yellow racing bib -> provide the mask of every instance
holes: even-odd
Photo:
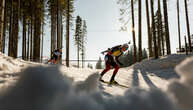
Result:
[[[121,51],[119,50],[117,50],[113,52],[112,55],[116,57],[120,55],[121,55]]]

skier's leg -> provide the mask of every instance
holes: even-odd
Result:
[[[102,82],[102,78],[104,74],[110,70],[110,63],[109,65],[107,62],[106,67],[101,73],[100,75],[100,79]]]
[[[52,64],[54,60],[54,55],[52,55],[50,59],[48,60],[48,64],[50,62]]]
[[[120,66],[116,65],[112,76],[110,82],[111,82],[114,83],[112,82],[118,83],[114,80],[117,73],[119,69],[119,67]]]
[[[54,64],[57,64],[58,58],[59,57],[55,55],[54,58]]]
[[[57,62],[57,60],[54,60],[54,64],[58,63]]]
[[[51,60],[51,59],[52,58],[48,59],[48,62],[52,61]]]
[[[52,62],[53,58],[53,55],[48,61],[48,62]]]

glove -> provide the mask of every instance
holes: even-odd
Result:
[[[123,64],[122,63],[118,61],[119,65],[123,66]]]
[[[121,66],[124,66],[122,65],[124,64],[120,63]]]

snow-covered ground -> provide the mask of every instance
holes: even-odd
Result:
[[[157,60],[145,60],[129,67],[120,69],[115,79],[121,84],[128,86],[130,88],[126,88],[117,86],[111,86],[98,82],[99,73],[103,70],[94,70],[86,68],[84,69],[80,69],[73,67],[68,68],[64,66],[54,65],[47,65],[25,61],[18,59],[14,59],[3,54],[0,54],[0,110],[71,110],[193,110],[193,57],[182,54],[178,55],[176,54],[163,57]],[[113,70],[111,70],[105,74],[104,78],[106,81],[110,80]],[[187,59],[183,61],[186,57]]]

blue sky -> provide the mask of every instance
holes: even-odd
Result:
[[[100,57],[100,52],[112,46],[121,44],[129,41],[129,36],[127,32],[119,32],[120,26],[120,24],[118,20],[119,18],[119,10],[117,4],[116,6],[116,2],[112,2],[112,0],[99,0],[95,1],[89,0],[80,0],[75,3],[76,9],[75,15],[80,15],[80,16],[87,21],[88,32],[87,37],[88,39],[86,49],[86,53],[87,59],[98,59],[99,55]]]
[[[110,47],[128,42],[128,41],[132,40],[131,26],[131,22],[128,23],[128,30],[125,32],[119,32],[121,24],[119,21],[120,16],[119,13],[119,5],[117,4],[117,0],[76,0],[75,3],[74,22],[73,22],[75,25],[75,19],[77,15],[81,16],[87,23],[87,29],[88,33],[87,34],[86,55],[86,59],[95,60],[99,60],[97,59],[101,56],[103,59],[103,55],[100,54],[100,52]],[[178,46],[178,38],[176,14],[176,0],[169,0],[168,5],[170,36],[171,43],[172,53],[175,53]],[[146,21],[145,4],[145,0],[142,0],[142,5],[143,3],[142,10],[143,10],[142,17],[142,39],[143,48],[147,48],[147,36]],[[184,4],[183,0],[180,0],[180,11],[181,17],[180,15],[181,23],[181,28],[182,44],[184,44],[184,36],[186,33],[186,26],[184,8]],[[44,56],[49,56],[50,50],[50,26],[46,24],[45,31]],[[76,46],[75,46],[73,41],[74,31],[71,31],[70,36],[71,41],[70,44],[70,59],[77,59],[76,50]],[[193,10],[192,6],[193,4],[192,0],[189,4],[189,17],[191,34],[193,34]],[[137,15],[137,11],[136,9],[135,13],[136,36],[138,36],[137,33],[138,29],[137,19],[138,21]],[[64,49],[63,50],[63,57],[65,60],[65,39],[64,37],[63,45]],[[155,11],[157,7],[156,5],[158,0],[155,0]],[[19,51],[21,51],[21,46],[19,46]],[[20,39],[20,43],[21,45],[21,41]],[[72,27],[75,28],[75,26]]]

